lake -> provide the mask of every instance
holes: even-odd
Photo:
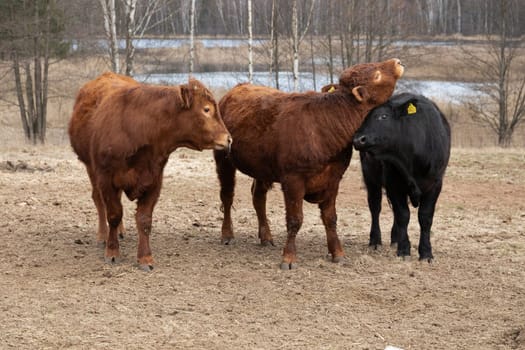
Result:
[[[478,90],[480,84],[459,82],[425,80],[421,81],[406,79],[402,79],[397,83],[396,93],[403,92],[410,92],[424,95],[432,99],[459,104],[480,94]],[[206,72],[204,73],[194,73],[193,76],[212,89],[220,88],[229,89],[233,87],[239,83],[248,81],[248,76],[246,72]],[[174,85],[183,83],[188,80],[188,73],[170,73],[168,74],[159,74],[137,75],[134,77],[139,81],[157,84],[163,84]],[[306,72],[301,72],[299,80],[299,91],[316,90],[320,90],[321,87],[329,83],[329,75],[316,75],[316,82],[315,87],[312,73]],[[268,72],[254,72],[254,76],[253,83],[266,86],[275,86],[274,81],[274,77],[270,76]],[[293,81],[291,72],[286,71],[280,73],[279,78],[280,89],[288,92],[293,91]]]

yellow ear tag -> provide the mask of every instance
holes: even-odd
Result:
[[[413,104],[411,103],[408,105],[407,112],[410,116],[410,114],[415,114],[417,111],[416,106]]]
[[[336,90],[334,86],[331,86],[329,90],[328,89],[328,93],[331,93],[335,91]]]

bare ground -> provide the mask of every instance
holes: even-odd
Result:
[[[217,183],[211,152],[175,151],[166,169],[163,191],[155,211],[152,247],[157,265],[152,273],[141,272],[135,264],[136,234],[133,218],[134,204],[124,199],[128,235],[121,242],[122,263],[115,265],[104,264],[102,248],[95,243],[96,213],[90,197],[90,187],[84,168],[66,144],[34,148],[30,146],[4,146],[0,148],[0,234],[2,238],[0,261],[0,348],[33,349],[286,349],[384,349],[388,344],[405,349],[525,349],[525,150],[475,150],[454,149],[434,222],[432,238],[435,260],[433,264],[417,261],[418,230],[415,210],[409,229],[413,249],[411,261],[401,261],[388,244],[392,213],[384,202],[382,223],[385,246],[376,251],[368,249],[369,216],[357,156],[343,179],[338,200],[339,232],[348,259],[338,266],[326,260],[326,238],[317,207],[305,203],[305,220],[298,237],[299,269],[281,272],[278,267],[286,235],[282,196],[278,184],[270,194],[268,206],[276,247],[260,247],[257,240],[256,219],[249,194],[250,179],[239,174],[234,216],[237,241],[232,247],[219,245],[221,217]]]

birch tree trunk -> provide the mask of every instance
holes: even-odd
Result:
[[[298,53],[299,48],[298,25],[297,0],[293,0],[292,3],[292,44],[293,66],[292,72],[293,80],[293,87],[294,91],[299,91],[299,51]]]
[[[457,29],[456,27],[457,34],[461,34],[462,32],[462,13],[461,4],[461,0],[457,0],[456,2],[457,10]]]
[[[272,76],[272,70],[275,77],[275,88],[279,90],[279,69],[278,46],[278,38],[277,17],[276,0],[272,0],[271,19],[271,28],[270,32],[271,40],[271,46],[270,55],[271,53],[270,62],[270,76]]]
[[[126,32],[126,46],[125,50],[126,54],[125,63],[125,74],[128,76],[132,76],[134,68],[134,60],[135,48],[133,43],[133,39],[136,33],[136,27],[135,18],[136,6],[137,0],[123,0],[125,10]]]
[[[192,75],[194,70],[194,50],[195,52],[194,43],[195,19],[195,0],[191,0],[190,15],[190,48],[189,67],[189,71],[190,75]]]
[[[307,22],[304,29],[300,35],[299,30],[298,14],[297,5],[297,0],[293,0],[292,5],[292,44],[293,66],[292,70],[294,91],[299,91],[299,46],[304,37],[308,31],[308,30],[312,16],[315,3],[315,0],[312,0],[311,5],[308,16]]]
[[[115,0],[99,0],[102,8],[104,19],[104,28],[106,36],[108,43],[108,49],[111,65],[111,70],[117,73],[120,71],[118,45],[118,41],[116,29],[116,19]]]
[[[253,34],[252,13],[252,0],[248,0],[248,33],[249,37],[248,44],[248,79],[250,83],[253,83]]]

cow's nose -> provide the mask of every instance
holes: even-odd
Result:
[[[234,139],[230,136],[228,136],[227,142],[228,140],[228,144],[227,151],[229,155],[231,151],[231,147],[233,140]]]
[[[364,135],[363,135],[359,137],[355,140],[354,144],[355,143],[357,145],[365,145],[367,141],[367,137]]]

